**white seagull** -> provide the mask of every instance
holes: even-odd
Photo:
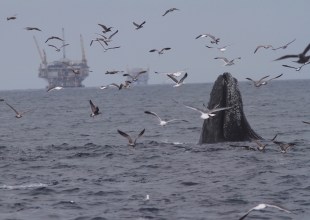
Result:
[[[133,80],[131,81],[135,81],[134,82],[138,80],[138,77],[142,74],[146,73],[148,71],[144,70],[142,71],[141,71],[134,75],[129,74],[127,73],[122,75],[125,76],[129,77]]]
[[[164,126],[171,122],[176,121],[181,121],[188,122],[188,121],[180,119],[176,119],[166,120],[166,121],[161,119],[155,112],[148,111],[144,111],[145,114],[149,114],[154,116],[159,120],[159,124],[160,126]]]
[[[134,140],[131,136],[124,132],[120,130],[117,130],[119,134],[128,139],[128,145],[134,147],[135,147],[137,139],[143,135],[145,131],[145,129],[143,129]]]
[[[211,42],[212,44],[216,43],[214,44],[218,44],[218,43],[220,40],[221,39],[213,36],[214,35],[208,34],[202,34],[198,35],[195,39],[196,39],[204,37],[210,37],[212,39]]]
[[[49,87],[46,91],[46,92],[50,92],[54,90],[60,90],[64,88],[60,86],[51,86],[53,87]]]
[[[214,47],[206,45],[207,48],[215,48],[222,52],[225,52],[229,46],[230,46],[232,45],[228,45],[221,47]]]
[[[213,113],[224,110],[230,109],[233,107],[228,107],[216,108],[220,105],[216,105],[213,109],[210,109],[210,110],[206,108],[204,109],[202,109],[186,105],[185,105],[186,107],[199,112],[201,113],[201,116],[199,116],[203,119],[207,119],[216,115]]]
[[[261,210],[266,208],[267,207],[276,208],[282,211],[284,211],[288,213],[290,213],[292,212],[288,210],[278,206],[274,205],[267,204],[261,203],[263,204],[260,204],[252,208],[245,214],[240,218],[238,219],[241,220],[242,220],[246,218],[249,213],[255,210]]]
[[[283,74],[281,74],[273,78],[267,80],[263,80],[269,77],[269,75],[265,76],[258,80],[254,80],[250,78],[245,78],[248,80],[252,81],[255,87],[259,87],[263,85],[265,85],[270,81],[277,78],[281,77]]]
[[[226,59],[228,58],[222,57],[216,57],[213,59],[220,59],[224,61],[224,66],[230,66],[236,64],[233,62],[237,59],[241,59],[241,57],[238,57],[231,60]]]
[[[178,80],[173,76],[169,74],[166,75],[176,83],[173,87],[178,87],[184,84],[184,81],[187,76],[188,76],[187,72],[186,72],[183,77],[179,80]]]

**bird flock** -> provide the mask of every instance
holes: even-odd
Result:
[[[95,33],[95,37],[90,42],[89,46],[93,46],[94,42],[98,44],[104,49],[104,52],[121,48],[121,46],[109,46],[113,41],[114,37],[118,34],[119,30],[111,31],[115,28],[104,24],[98,23],[100,33]],[[133,75],[126,73],[122,70],[107,70],[104,74],[111,75],[122,74],[122,76],[132,79],[119,84],[113,83],[104,86],[100,86],[100,89],[117,88],[118,90],[130,88],[130,85],[134,82],[138,81],[140,76],[148,71],[142,71]],[[309,43],[301,53],[284,55],[274,60],[275,61],[284,60],[293,58],[298,60],[292,61],[301,65],[297,67],[286,64],[281,65],[284,67],[300,71],[302,68],[310,63],[310,55],[306,55],[310,49],[310,45]],[[185,107],[200,113],[203,120],[207,119],[212,120],[211,118],[215,116],[216,112],[223,111],[233,108],[232,106],[222,106],[216,105],[213,109],[208,109],[205,105],[201,108],[191,106],[181,103]],[[222,39],[209,33],[203,33],[193,39],[208,39],[213,46],[208,45],[204,46],[210,49],[214,48],[223,53],[232,45],[218,46]],[[183,85],[185,80],[189,74],[183,70],[181,71],[171,72],[167,73],[155,72],[155,74],[164,74],[174,82],[173,87],[179,87]],[[63,44],[64,40],[57,36],[50,36],[44,41],[48,46],[54,48],[58,53],[64,47],[69,46],[69,44]],[[175,122],[189,122],[185,120],[176,118],[168,120],[164,120],[156,113],[145,109],[144,113],[156,119],[160,126],[165,126],[168,124]],[[117,132],[122,136],[126,138],[130,147],[135,147],[138,139],[142,137],[145,132],[145,127],[134,137],[117,128]],[[239,220],[245,219],[251,212],[264,209],[268,207],[275,208],[288,213],[292,213],[290,211],[279,206],[262,203],[252,208],[243,215]],[[270,75],[263,76],[258,80],[254,80],[250,77],[245,78],[253,83],[254,87],[260,87],[267,84],[271,81],[281,77],[284,74],[280,74],[269,79]],[[274,51],[281,49],[285,49],[296,41],[294,38],[293,40],[281,46],[275,47],[269,44],[259,45],[253,50],[255,55],[260,49],[270,49]],[[0,102],[4,102],[15,113],[15,117],[19,119],[33,110],[19,111],[5,100],[7,99],[1,97]],[[271,141],[279,146],[282,153],[286,153],[288,149],[295,145],[292,143],[288,143],[280,141],[276,141],[277,135],[275,137],[269,141]],[[224,62],[224,66],[231,66],[237,64],[234,62],[241,59],[241,57],[230,59],[223,56],[213,58]],[[95,105],[93,101],[89,99],[90,108],[91,110],[90,117],[94,118],[102,113],[99,111],[99,107]],[[157,48],[149,50],[150,53],[157,53],[158,55],[162,55],[173,48],[169,47],[165,47],[163,48]],[[133,21],[133,28],[138,31],[148,24],[145,20],[141,22]],[[251,140],[257,145],[256,148],[260,151],[265,151],[267,144],[263,144],[260,140]],[[162,14],[163,17],[175,11],[181,11],[177,8],[170,8]],[[24,28],[25,30],[42,32],[41,28],[29,26]],[[50,92],[62,89],[62,87],[59,86],[55,87],[49,88],[45,91]],[[6,17],[8,23],[17,19],[17,15],[16,15]],[[73,67],[72,70],[75,74],[80,74]],[[301,121],[309,126],[310,122],[306,121]],[[56,42],[62,42],[60,46],[55,45]],[[249,146],[245,146],[251,149],[256,149]],[[53,44],[49,42],[55,42]]]

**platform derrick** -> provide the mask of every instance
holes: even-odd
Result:
[[[39,53],[41,61],[39,68],[39,77],[45,79],[48,83],[47,88],[58,86],[65,87],[84,87],[82,82],[89,74],[89,67],[88,67],[84,49],[82,36],[80,35],[81,48],[82,54],[82,60],[78,61],[74,61],[67,58],[66,59],[65,46],[62,47],[63,57],[59,60],[51,62],[47,62],[46,54],[43,49],[43,55],[35,37],[34,38],[35,43]],[[62,43],[65,45],[65,39]],[[63,32],[63,40],[64,38],[64,30]]]

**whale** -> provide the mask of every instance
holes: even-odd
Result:
[[[241,93],[238,87],[238,80],[229,73],[226,72],[220,75],[219,75],[214,84],[210,94],[210,97],[207,108],[210,109],[214,108],[215,106],[224,107],[233,107],[223,111],[217,112],[215,116],[204,120],[199,140],[199,144],[206,144],[224,142],[233,142],[250,141],[254,139],[259,140],[264,139],[254,131],[251,127],[247,120],[243,110],[243,105]]]

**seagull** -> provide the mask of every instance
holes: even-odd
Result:
[[[271,138],[271,141],[279,146],[281,150],[281,153],[286,153],[289,148],[296,145],[295,143],[288,143],[277,141],[275,141],[276,138],[278,134],[276,134],[272,140]]]
[[[234,61],[234,60],[239,59],[241,59],[241,57],[238,57],[231,60],[226,59],[228,58],[222,57],[216,57],[213,59],[219,59],[223,60],[225,64],[223,65],[226,66],[230,66],[235,64]]]
[[[23,112],[19,112],[12,106],[5,101],[6,104],[14,111],[16,115],[15,116],[16,118],[20,118],[26,113],[30,111],[32,110],[30,110]]]
[[[298,58],[298,60],[297,61],[293,61],[295,62],[303,64],[308,62],[310,59],[310,55],[308,56],[306,56],[306,55],[310,48],[310,44],[309,43],[307,47],[306,47],[302,53],[295,55],[286,55],[276,59],[277,60],[273,60],[276,61],[288,58]]]
[[[89,101],[91,108],[92,114],[91,112],[90,117],[94,117],[93,118],[97,115],[101,114],[101,112],[99,112],[99,107],[94,105],[92,101],[90,99]]]
[[[310,122],[305,121],[301,121],[306,124],[310,124]]]
[[[169,50],[172,48],[167,47],[165,48],[160,49],[162,50],[154,49],[153,49],[148,52],[153,52],[157,51],[159,55],[163,54],[165,50]]]
[[[111,29],[114,27],[108,27],[102,24],[97,24],[100,26],[105,30],[101,31],[104,33],[111,31]]]
[[[204,37],[210,37],[212,39],[211,42],[212,44],[216,43],[214,44],[218,44],[218,43],[220,40],[220,38],[217,38],[210,34],[202,34],[198,35],[195,39],[196,39]]]
[[[199,116],[203,119],[207,119],[216,115],[212,113],[214,113],[219,111],[231,109],[233,107],[228,107],[218,108],[219,104],[214,107],[214,108],[210,110],[206,108],[204,109],[196,108],[191,106],[185,105],[186,107],[199,112],[201,113],[201,116]]]
[[[120,48],[120,46],[116,46],[114,47],[107,47],[109,48],[102,47],[104,48],[104,52],[105,52],[112,49],[116,49]]]
[[[48,38],[47,39],[45,42],[46,44],[49,40],[56,39],[61,41],[65,41],[59,37],[56,36],[52,36]]]
[[[27,27],[24,29],[31,31],[31,30],[42,31],[42,30],[36,27]]]
[[[259,87],[263,85],[265,85],[270,81],[277,78],[281,77],[283,74],[281,74],[273,78],[267,80],[263,80],[269,77],[269,75],[265,76],[260,79],[256,81],[250,78],[245,78],[248,80],[252,81],[255,87]]]
[[[229,46],[230,46],[232,45],[228,45],[221,47],[214,47],[206,45],[207,48],[215,48],[222,52],[225,52]]]
[[[6,18],[8,20],[6,21],[13,20],[17,19],[16,15],[15,14],[14,16],[10,16]]]
[[[273,48],[273,50],[277,50],[283,48],[281,49],[286,49],[288,46],[289,45],[295,41],[297,39],[295,39],[289,42],[283,46],[281,46],[277,48]]]
[[[266,49],[273,48],[273,46],[271,45],[260,45],[258,46],[257,46],[254,52],[254,55],[258,50],[258,49],[262,48]]]
[[[300,71],[302,67],[309,64],[310,62],[310,61],[307,62],[298,67],[295,67],[287,65],[281,65],[288,68],[292,68],[296,70],[296,71]]]
[[[110,87],[115,87],[119,89],[120,91],[122,89],[123,85],[124,84],[117,85],[116,83],[112,83],[106,86],[101,86],[100,89],[106,89]]]
[[[123,71],[114,70],[110,71],[106,71],[105,74],[115,74],[125,72]]]
[[[154,116],[159,120],[159,124],[160,126],[164,126],[171,122],[176,121],[181,121],[188,122],[188,121],[180,119],[176,119],[166,120],[168,121],[163,120],[154,112],[148,111],[144,111],[145,114],[149,114]]]
[[[135,29],[137,30],[142,28],[143,26],[146,22],[147,21],[144,21],[140,24],[138,24],[134,22],[132,23],[137,27]]]
[[[165,16],[167,14],[176,10],[180,10],[176,8],[171,8],[167,10],[166,10],[164,14],[161,16]]]
[[[184,82],[183,82],[188,75],[187,72],[186,72],[183,77],[179,80],[178,80],[173,76],[169,74],[166,75],[176,83],[173,87],[178,87],[184,84]]]
[[[137,81],[139,76],[142,74],[147,72],[148,71],[144,70],[139,72],[135,75],[134,76],[127,73],[125,74],[123,74],[123,76],[127,76],[131,78],[133,82],[134,81]]]
[[[263,204],[260,204],[252,208],[244,215],[240,218],[238,219],[241,220],[245,219],[247,215],[254,210],[261,210],[267,207],[276,208],[282,211],[284,211],[288,213],[290,213],[292,212],[288,210],[275,205],[265,204],[261,203]]]
[[[59,90],[64,88],[60,86],[51,86],[53,87],[49,87],[46,91],[46,92],[50,92],[54,90]]]
[[[54,47],[57,52],[60,52],[60,49],[64,47],[69,45],[70,44],[65,44],[58,48],[57,46],[51,44],[47,44],[49,45],[47,46]]]
[[[132,137],[126,133],[120,130],[117,130],[119,134],[128,139],[128,145],[134,147],[135,147],[137,139],[143,135],[145,131],[145,129],[143,129],[138,135],[135,139],[132,139]]]
[[[112,37],[118,33],[118,30],[116,30],[116,31],[112,33],[109,37],[107,37],[101,34],[95,33],[101,36],[103,38],[96,38],[96,39],[91,41],[91,45],[92,43],[92,41],[98,41],[100,44],[100,41],[103,41],[106,45],[107,47],[108,45],[108,43],[112,41]]]
[[[169,76],[178,77],[180,76],[184,73],[186,72],[183,70],[179,71],[166,73],[164,72],[161,74],[171,75]],[[153,73],[160,74],[160,72],[156,72],[156,71]]]

